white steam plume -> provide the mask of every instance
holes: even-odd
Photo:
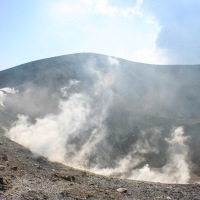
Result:
[[[89,71],[96,79],[96,83],[93,87],[93,99],[83,92],[73,93],[69,91],[74,87],[77,87],[81,85],[80,81],[75,80],[71,80],[67,86],[61,88],[61,92],[64,98],[59,104],[59,108],[60,112],[57,114],[49,114],[42,118],[37,118],[35,124],[31,123],[28,117],[23,115],[19,115],[17,120],[7,134],[9,138],[27,147],[33,151],[47,157],[51,160],[69,164],[80,168],[86,165],[91,153],[95,152],[95,147],[103,138],[106,133],[106,129],[104,122],[107,116],[107,110],[112,99],[112,92],[108,89],[108,85],[103,74],[91,68]],[[87,137],[87,141],[81,141],[78,150],[76,145],[67,141],[78,138],[86,132],[87,132],[88,136],[82,136],[83,138]]]
[[[165,140],[169,143],[169,159],[166,165],[161,168],[156,169],[151,167],[147,164],[140,168],[132,169],[136,166],[146,160],[142,155],[148,152],[156,151],[156,149],[151,147],[146,140],[142,141],[142,140],[138,141],[133,147],[133,150],[124,158],[119,161],[116,168],[99,169],[97,168],[91,170],[106,175],[116,175],[122,178],[126,178],[136,180],[142,180],[154,182],[171,183],[188,183],[190,176],[190,167],[188,163],[188,148],[185,142],[189,137],[184,136],[184,131],[183,127],[177,127],[171,134],[171,138]],[[129,172],[128,174],[127,176],[127,172]]]
[[[5,106],[3,104],[4,98],[4,94],[1,90],[0,92],[0,108]]]
[[[17,92],[14,88],[10,88],[6,87],[8,88],[1,88],[0,91],[0,108],[3,107],[4,107],[4,101],[6,97],[7,94],[13,94]]]
[[[10,130],[7,135],[13,140],[29,148],[34,152],[38,153],[47,157],[51,160],[55,161],[64,162],[65,158],[65,145],[66,141],[71,134],[76,134],[80,132],[83,128],[86,123],[86,119],[90,112],[90,108],[88,104],[86,104],[86,100],[84,95],[80,94],[75,94],[71,96],[66,102],[61,102],[60,105],[61,112],[57,115],[49,115],[42,118],[38,118],[35,124],[31,124],[28,120],[28,118],[24,116],[19,116],[19,118],[15,125]]]

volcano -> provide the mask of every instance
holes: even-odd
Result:
[[[200,65],[153,65],[134,62],[114,57],[90,53],[82,53],[56,57],[35,61],[17,66],[0,72],[0,123],[6,130],[5,135],[12,140],[28,148],[34,153],[41,155],[51,161],[58,162],[77,168],[91,171],[97,173],[127,179],[171,183],[185,183],[198,182],[200,173],[200,164],[199,147],[200,139],[199,135],[200,127]]]

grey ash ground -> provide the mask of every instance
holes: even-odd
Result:
[[[128,199],[139,200],[150,199],[154,200],[175,199],[195,200],[200,199],[200,184],[189,184],[185,185],[181,184],[167,184],[153,183],[138,181],[123,180],[111,177],[106,177],[90,173],[90,172],[78,170],[72,168],[58,163],[50,162],[46,159],[38,155],[35,155],[27,149],[5,137],[3,129],[1,130],[0,139],[0,199],[5,200],[17,199],[21,200],[30,199],[71,199],[75,200],[90,199]],[[119,188],[125,188],[124,190]]]

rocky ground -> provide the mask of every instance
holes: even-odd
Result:
[[[141,200],[145,199],[164,200],[177,199],[194,200],[200,199],[200,184],[177,185],[144,182],[138,181],[122,180],[110,177],[106,177],[90,173],[90,172],[78,170],[62,165],[62,164],[50,162],[41,156],[35,155],[25,148],[8,139],[4,135],[3,130],[0,130],[1,134],[0,135],[0,199],[5,200],[9,200],[13,199],[20,200],[30,199],[34,200],[41,199],[67,199],[71,200],[94,199],[126,199]]]

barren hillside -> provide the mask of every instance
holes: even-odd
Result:
[[[200,166],[199,145],[200,139],[199,135],[200,127],[200,65],[183,66],[179,65],[173,66],[151,65],[132,62],[117,58],[102,55],[85,53],[62,56],[31,62],[9,69],[0,72],[0,115],[1,135],[0,154],[1,192],[2,198],[13,199],[105,199],[199,199],[199,184]],[[75,170],[75,168],[83,169],[83,171]]]

